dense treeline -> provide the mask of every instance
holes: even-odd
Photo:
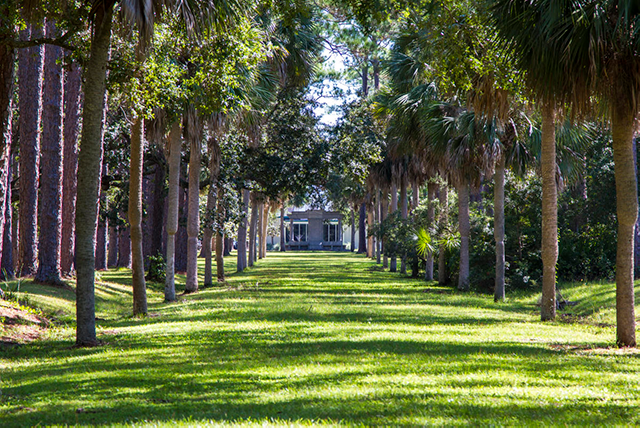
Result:
[[[267,236],[280,236],[279,250],[285,250],[285,208],[290,204],[330,205],[350,215],[352,252],[358,230],[358,250],[390,270],[457,285],[457,289],[491,291],[499,302],[512,287],[542,287],[541,320],[554,320],[557,306],[556,281],[615,277],[618,291],[618,345],[635,346],[633,286],[637,214],[636,148],[633,139],[638,97],[636,30],[640,12],[634,2],[567,2],[503,0],[477,3],[469,0],[405,2],[295,1],[116,2],[111,0],[52,3],[10,0],[1,3],[0,192],[3,274],[7,279],[16,275],[54,286],[75,275],[77,302],[77,345],[96,345],[94,306],[95,271],[114,266],[132,268],[133,315],[147,314],[146,280],[164,282],[166,301],[225,280],[223,257],[230,254],[235,242],[238,272],[267,256]],[[317,101],[328,87],[341,101],[337,124],[319,123]],[[345,71],[327,69],[326,56],[343,58]],[[204,285],[197,278],[197,257],[205,258]],[[176,284],[176,272],[186,272],[186,284]]]

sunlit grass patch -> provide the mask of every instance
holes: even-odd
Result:
[[[563,284],[563,297],[579,303],[566,309],[580,319],[540,323],[535,293],[513,293],[504,304],[494,304],[491,296],[459,293],[452,289],[372,269],[375,263],[350,253],[272,253],[242,274],[229,275],[227,282],[179,298],[176,303],[164,304],[160,286],[149,288],[150,317],[132,318],[129,270],[102,271],[96,285],[98,333],[106,345],[91,349],[73,349],[73,292],[25,284],[20,296],[65,320],[46,340],[0,351],[0,425],[7,426],[66,424],[93,424],[149,426],[281,425],[563,425],[634,424],[640,422],[636,410],[640,402],[640,361],[636,352],[613,349],[615,330],[607,321],[614,306],[611,284]],[[229,273],[236,263],[229,257]],[[178,277],[179,293],[185,278]]]

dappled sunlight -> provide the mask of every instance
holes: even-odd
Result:
[[[512,296],[507,303],[496,305],[488,295],[458,293],[453,289],[370,269],[375,263],[350,253],[272,253],[241,275],[230,274],[226,283],[181,297],[174,303],[162,303],[162,292],[149,289],[150,317],[131,317],[131,292],[126,270],[102,272],[96,291],[104,318],[98,319],[98,336],[106,345],[89,349],[72,349],[73,326],[59,328],[49,339],[1,352],[2,390],[0,405],[7,426],[46,424],[142,423],[158,426],[251,422],[258,424],[446,424],[518,424],[535,419],[545,423],[578,423],[599,424],[612,420],[635,421],[640,392],[640,360],[635,352],[596,352],[614,342],[614,329],[594,323],[541,323],[531,295]],[[58,311],[73,311],[72,291],[55,292],[32,286],[24,291],[33,304],[45,304]],[[578,284],[564,287],[566,298],[588,299],[589,289]],[[610,298],[607,284],[593,291]]]

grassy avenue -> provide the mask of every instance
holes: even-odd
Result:
[[[538,293],[510,293],[505,303],[495,304],[491,295],[463,293],[379,270],[374,262],[350,253],[273,253],[245,273],[230,275],[226,284],[179,298],[177,303],[163,304],[162,284],[149,284],[149,317],[131,318],[130,270],[101,271],[97,287],[98,337],[105,345],[90,349],[74,349],[74,291],[24,283],[12,295],[24,306],[35,307],[54,322],[41,339],[19,346],[0,346],[0,426],[91,424],[154,426],[225,424],[294,425],[557,425],[640,424],[640,360],[637,351],[609,347],[615,340],[615,284],[559,284],[563,297],[579,303],[563,311],[557,322],[539,322]],[[233,258],[228,257],[228,272],[234,271]]]

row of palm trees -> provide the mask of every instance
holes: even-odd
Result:
[[[494,235],[496,243],[495,300],[504,300],[505,268],[504,239],[504,180],[506,168],[521,174],[529,162],[537,159],[542,180],[542,232],[543,289],[541,307],[541,320],[554,320],[556,310],[556,263],[558,258],[557,205],[558,186],[578,176],[582,165],[580,151],[589,140],[589,129],[583,125],[572,125],[566,118],[607,118],[612,128],[616,181],[618,225],[618,250],[616,276],[617,302],[617,343],[621,346],[635,346],[633,279],[633,233],[637,218],[637,189],[632,140],[637,111],[639,58],[637,53],[638,33],[635,29],[640,22],[640,8],[630,1],[576,2],[499,0],[492,3],[486,25],[498,32],[500,39],[493,41],[504,51],[514,70],[524,75],[524,90],[537,100],[541,128],[526,116],[526,104],[492,72],[471,74],[472,88],[466,91],[466,107],[451,92],[437,93],[432,66],[439,59],[429,47],[431,34],[415,22],[400,28],[387,64],[390,86],[388,91],[377,96],[378,113],[387,123],[386,147],[387,159],[373,169],[370,179],[372,195],[391,191],[393,204],[396,184],[403,188],[405,181],[415,182],[417,190],[425,178],[438,176],[457,190],[459,207],[460,257],[459,290],[469,288],[469,188],[478,186],[481,180],[493,176],[495,184],[494,201]],[[418,174],[410,168],[413,158],[420,167]]]

